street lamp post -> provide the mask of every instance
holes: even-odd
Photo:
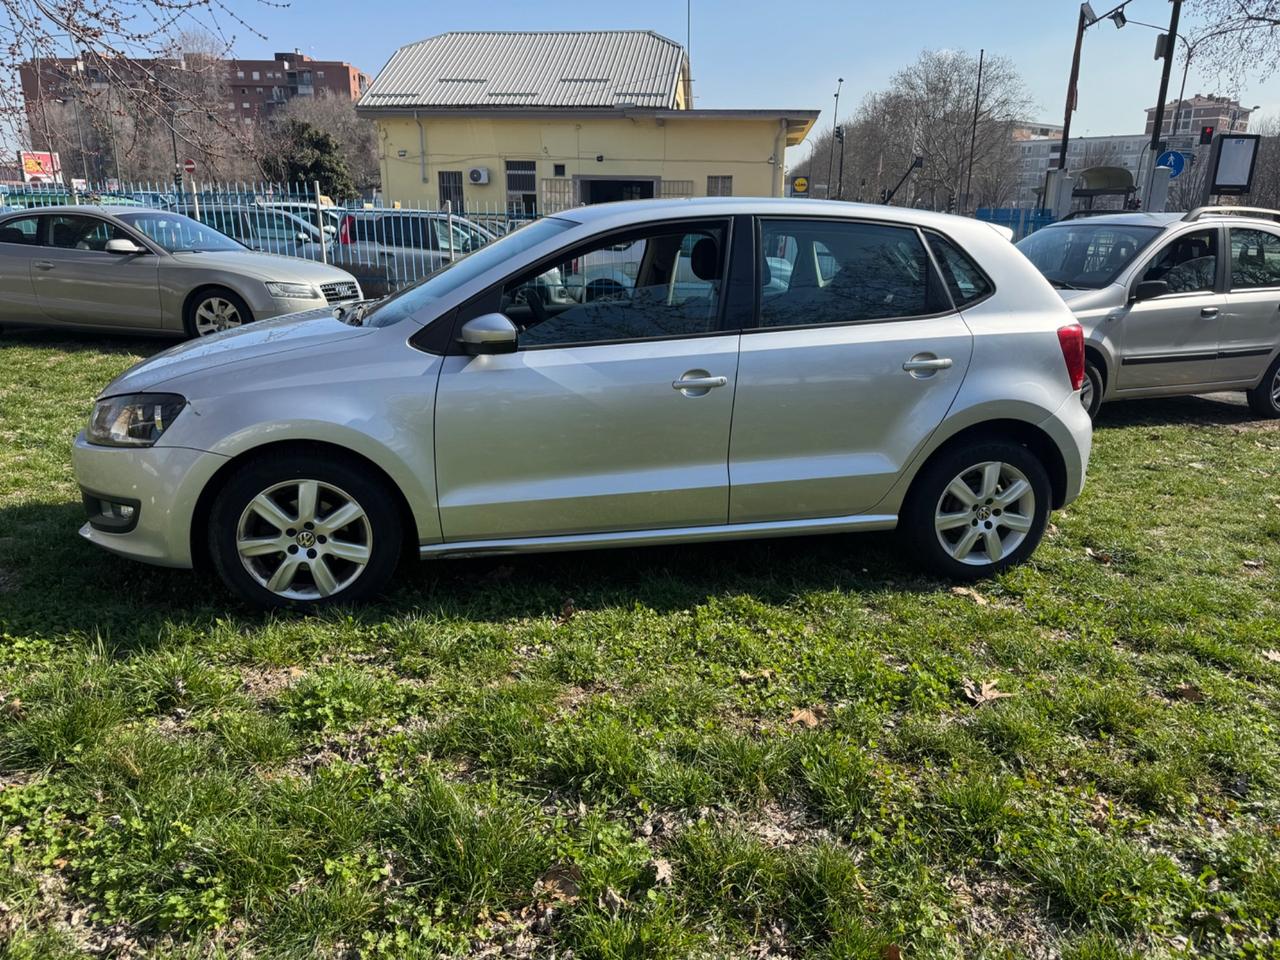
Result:
[[[1062,140],[1059,155],[1059,170],[1066,170],[1069,135],[1072,115],[1077,105],[1080,63],[1084,33],[1090,27],[1104,19],[1111,19],[1118,30],[1127,23],[1123,9],[1133,0],[1125,0],[1100,17],[1095,15],[1091,6],[1088,2],[1081,3],[1066,100]]]
[[[843,77],[838,78],[837,89],[835,93],[835,102],[833,114],[832,138],[829,162],[826,193],[826,197],[830,199],[832,194],[831,187],[831,179],[834,165],[835,145],[835,135],[836,125],[838,121],[838,105],[841,87],[843,83]]]

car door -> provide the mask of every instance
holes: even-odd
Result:
[[[1263,374],[1280,344],[1280,234],[1268,229],[1231,227],[1230,232],[1230,291],[1222,323],[1215,380],[1222,382],[1254,382]]]
[[[547,303],[538,291],[549,284],[541,275],[617,243],[616,233],[578,246],[505,283],[460,312],[459,320],[500,309],[521,329],[519,351],[501,356],[447,356],[440,376],[436,407],[436,459],[441,523],[446,541],[576,534],[725,524],[728,516],[728,449],[739,336],[721,325],[726,305],[725,269],[731,232],[729,220],[699,220],[650,226],[625,233],[646,248],[634,288],[615,298]],[[681,245],[690,234],[698,238],[698,265],[709,286],[705,296],[683,299],[671,288]]]
[[[1220,292],[1220,229],[1215,226],[1186,231],[1164,243],[1141,265],[1132,280],[1131,294],[1142,281],[1165,281],[1170,292],[1154,298],[1134,302],[1121,314],[1118,340],[1120,359],[1117,387],[1120,391],[1211,383],[1214,379],[1225,296]]]
[[[147,329],[160,328],[162,319],[158,277],[158,257],[150,252],[125,255],[105,252],[107,241],[114,239],[135,240],[122,228],[102,218],[84,214],[47,214],[45,242],[33,258],[31,276],[37,300],[43,312],[56,322]]]
[[[17,323],[38,321],[46,318],[37,301],[32,280],[32,261],[39,252],[40,234],[40,217],[35,214],[9,218],[0,224],[0,320]]]
[[[731,523],[845,516],[869,511],[885,496],[915,452],[944,418],[969,367],[973,337],[929,259],[923,235],[915,227],[844,219],[763,218],[758,221],[759,248],[756,257],[760,295],[753,325],[742,334],[730,453]]]

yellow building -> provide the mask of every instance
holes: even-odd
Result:
[[[570,32],[466,32],[442,34],[398,49],[359,102],[358,112],[378,124],[384,200],[437,208],[449,201],[455,210],[553,213],[572,206],[611,200],[716,195],[783,196],[785,148],[801,143],[819,114],[816,110],[692,109],[688,60],[681,45],[649,31],[574,31]]]

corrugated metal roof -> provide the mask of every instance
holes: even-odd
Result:
[[[398,49],[361,98],[360,106],[374,108],[472,108],[497,107],[557,108],[612,108],[621,104],[655,108],[673,108],[684,55],[681,45],[650,31],[569,31],[561,32],[448,32]]]

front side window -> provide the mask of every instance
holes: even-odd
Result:
[[[57,215],[51,217],[50,238],[52,246],[56,248],[101,252],[105,251],[107,241],[111,239],[127,239],[126,235],[117,227],[95,217],[76,215]]]
[[[152,212],[126,213],[118,214],[120,220],[141,233],[168,252],[211,252],[244,250],[243,246],[219,231],[215,224],[206,225],[184,215]]]
[[[763,220],[761,227],[761,290],[759,327],[785,327],[858,322],[933,314],[949,308],[916,230],[904,227],[866,223],[810,220]]]
[[[1187,293],[1213,290],[1216,283],[1218,256],[1218,230],[1213,228],[1185,234],[1175,239],[1158,252],[1141,277],[1142,281],[1163,281],[1168,283],[1170,293]]]
[[[717,330],[727,250],[728,228],[724,221],[695,225],[669,225],[611,237],[570,252],[565,259],[535,275],[518,277],[503,288],[500,308],[520,329],[521,348],[692,336]]]
[[[1231,280],[1233,289],[1248,289],[1280,286],[1280,236],[1263,230],[1232,228],[1231,233]]]
[[[39,245],[39,231],[38,233],[39,216],[30,216],[12,219],[5,222],[0,228],[0,243],[5,243],[29,245]]]

